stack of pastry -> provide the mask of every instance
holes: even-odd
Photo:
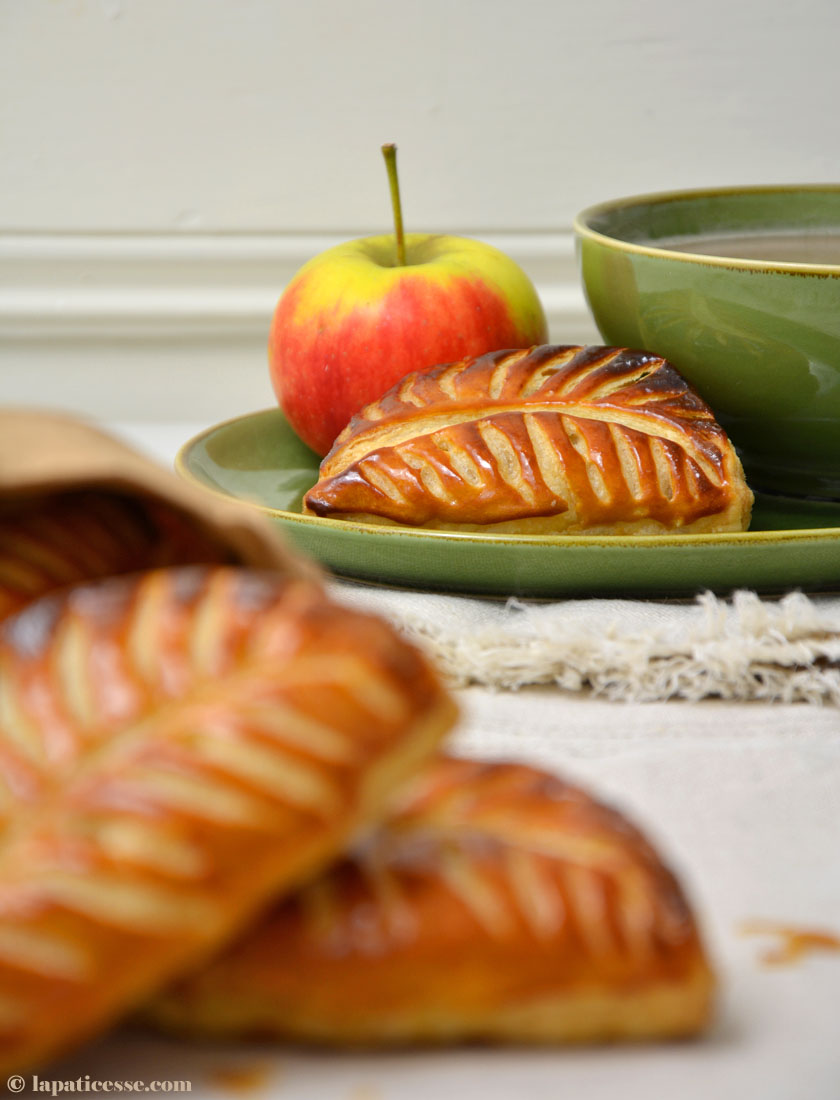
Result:
[[[482,764],[438,755],[456,707],[427,659],[384,622],[341,606],[326,595],[320,579],[237,512],[213,524],[157,472],[146,485],[133,455],[118,478],[97,473],[51,481],[41,470],[0,486],[0,883],[0,1068],[12,1073],[42,1063],[140,1010],[148,1021],[194,1036],[264,1036],[331,1043],[437,1042],[476,1038],[552,1042],[691,1034],[707,1022],[713,982],[697,927],[679,885],[643,836],[615,812],[552,775],[514,764]],[[102,441],[113,474],[114,441]]]

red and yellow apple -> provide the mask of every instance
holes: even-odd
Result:
[[[547,341],[546,319],[534,286],[520,267],[500,250],[474,239],[418,233],[403,235],[397,195],[395,206],[396,233],[345,242],[316,256],[300,269],[283,293],[274,312],[269,339],[270,376],[277,399],[292,428],[317,454],[324,455],[355,412],[379,397],[405,374],[497,349],[530,347]]]

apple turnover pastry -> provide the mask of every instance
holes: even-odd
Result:
[[[0,629],[0,1069],[17,1073],[94,1034],[226,941],[268,901],[337,856],[360,826],[380,816],[393,786],[429,757],[453,720],[453,705],[426,660],[382,621],[336,605],[311,581],[224,567],[160,570],[73,588],[33,602]]]
[[[714,981],[693,916],[678,882],[643,836],[625,818],[559,778],[522,765],[441,758],[410,782],[386,824],[352,855],[282,902],[217,959],[157,998],[147,1016],[160,1027],[199,1038],[265,1037],[333,1044],[391,1044],[449,1042],[470,1039],[553,1043],[682,1036],[699,1032],[710,1018]]]
[[[738,456],[710,409],[666,360],[647,352],[605,347],[542,346],[523,351],[500,351],[410,375],[352,419],[321,464],[319,481],[304,497],[304,511],[317,516],[441,529],[541,534],[647,534],[739,531],[748,527],[752,500]]]

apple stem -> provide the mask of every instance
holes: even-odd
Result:
[[[399,184],[396,161],[396,146],[393,142],[382,145],[382,151],[386,164],[389,182],[394,220],[396,241],[396,266],[406,266],[405,244]]]

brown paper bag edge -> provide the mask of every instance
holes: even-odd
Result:
[[[311,561],[289,548],[279,531],[252,506],[195,487],[108,432],[83,419],[58,412],[0,408],[0,498],[97,487],[159,498],[187,512],[198,524],[210,529],[247,567],[273,569],[312,579],[321,579],[321,571]]]

